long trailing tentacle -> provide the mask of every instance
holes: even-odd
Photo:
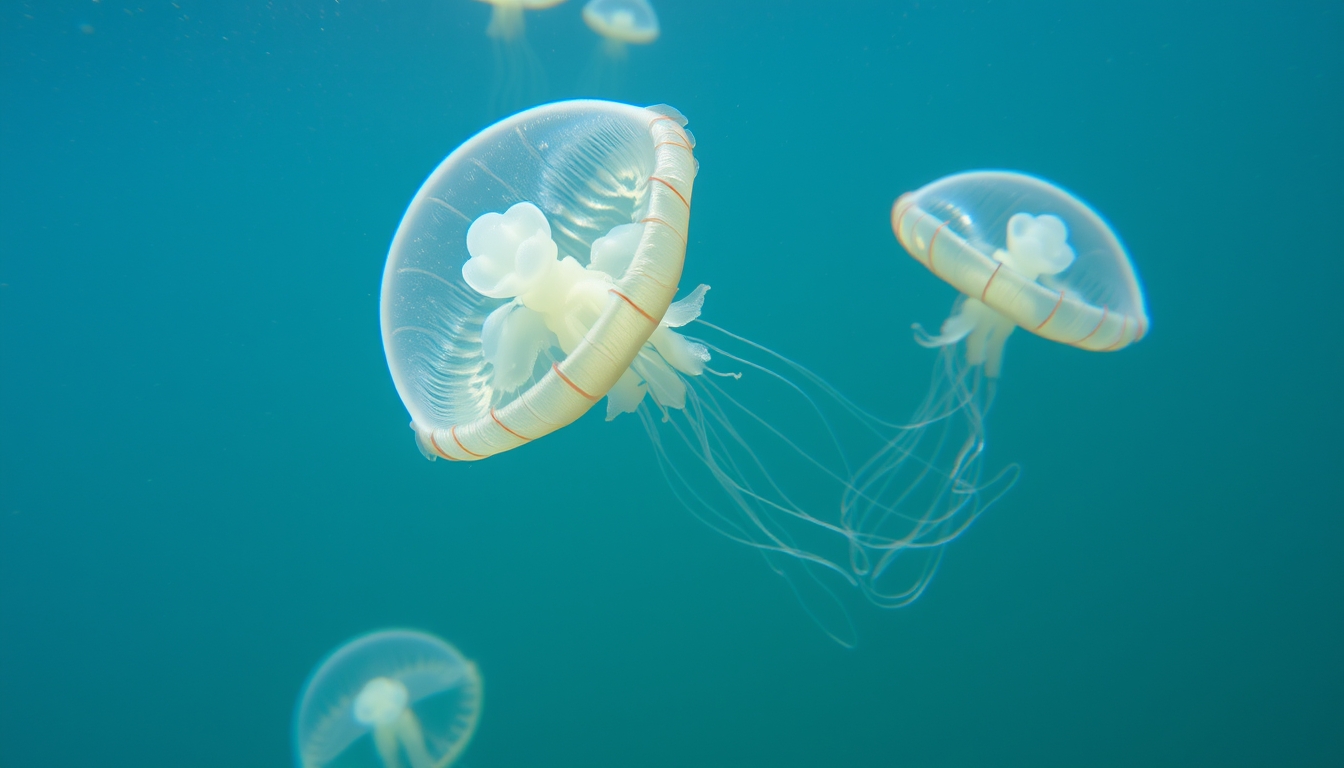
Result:
[[[940,349],[927,394],[906,423],[876,417],[799,363],[706,321],[695,321],[714,337],[693,339],[741,371],[737,380],[685,376],[688,395],[685,410],[640,408],[641,419],[653,443],[662,472],[682,505],[713,529],[760,552],[800,598],[811,617],[838,642],[849,645],[854,628],[837,587],[855,588],[873,603],[886,608],[905,605],[921,596],[940,564],[945,545],[957,538],[1017,480],[1013,465],[982,481],[985,454],[984,421],[993,398],[994,383],[947,346]]]

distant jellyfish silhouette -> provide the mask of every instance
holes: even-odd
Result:
[[[594,95],[607,95],[620,89],[624,81],[625,65],[629,45],[647,45],[659,38],[660,30],[657,15],[647,0],[590,0],[583,8],[584,22],[603,39],[584,72],[581,87]]]
[[[941,350],[928,394],[909,427],[860,469],[845,500],[845,520],[858,539],[890,540],[884,529],[890,522],[888,496],[920,489],[924,465],[910,457],[942,452],[953,458],[942,463],[955,483],[934,482],[935,493],[950,494],[940,508],[953,511],[965,488],[979,489],[981,510],[1015,481],[1017,467],[1010,467],[986,484],[979,481],[985,443],[984,421],[994,396],[1007,338],[1019,326],[1050,340],[1093,351],[1114,351],[1142,338],[1149,328],[1142,291],[1126,251],[1111,228],[1088,205],[1051,183],[1021,173],[982,171],[948,176],[896,200],[890,218],[895,236],[912,257],[963,294],[936,336],[915,325],[916,342]],[[890,590],[882,586],[907,548],[877,546],[856,551],[855,572],[862,574],[870,594],[879,602],[901,602],[913,597],[907,589]],[[975,515],[928,515],[918,529],[942,542],[962,532]],[[928,582],[902,575],[897,583],[921,585]],[[938,564],[935,556],[918,566],[928,572]]]
[[[564,2],[564,0],[478,0],[491,6],[490,20],[486,32],[494,45],[495,71],[491,94],[490,112],[493,116],[532,104],[541,99],[545,89],[545,73],[539,60],[527,41],[525,33],[525,12],[546,9]]]
[[[569,425],[605,396],[607,420],[638,412],[676,498],[711,527],[760,551],[775,570],[786,577],[818,623],[841,642],[851,642],[852,628],[831,587],[860,583],[849,567],[851,552],[896,545],[872,532],[856,537],[840,517],[840,502],[861,459],[891,441],[897,427],[867,414],[811,371],[772,351],[699,319],[709,286],[701,285],[673,302],[683,274],[695,174],[694,140],[679,112],[666,106],[643,108],[603,101],[571,101],[537,107],[501,121],[466,142],[441,163],[415,196],[394,237],[384,273],[381,303],[383,339],[387,360],[422,453],[430,459],[477,461],[523,445]],[[868,514],[902,519],[969,514],[973,489],[964,489],[955,511],[872,506]],[[926,467],[927,482],[964,483],[934,459]],[[712,369],[712,357],[730,370]]]
[[[392,630],[360,636],[342,646],[319,665],[304,688],[296,714],[295,735],[296,757],[299,768],[367,765],[382,768],[446,768],[458,758],[473,736],[481,708],[482,684],[475,665],[445,641],[420,631]]]
[[[658,38],[660,31],[656,13],[647,0],[589,0],[582,12],[585,23],[603,38],[605,52],[614,59],[623,59],[627,54],[627,45],[632,44],[649,44]]]

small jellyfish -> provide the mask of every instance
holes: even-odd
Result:
[[[582,16],[587,25],[604,39],[603,47],[608,56],[618,60],[626,58],[628,44],[649,44],[658,38],[660,31],[656,13],[647,0],[590,0],[583,8]]]
[[[1149,327],[1142,290],[1127,253],[1110,227],[1087,204],[1047,181],[1014,172],[980,171],[948,176],[896,200],[890,218],[897,239],[913,258],[962,293],[936,336],[914,325],[916,342],[940,350],[927,396],[906,429],[858,470],[844,501],[845,520],[858,539],[890,540],[882,532],[893,520],[886,498],[919,489],[926,467],[919,455],[946,451],[951,482],[937,481],[933,495],[948,493],[940,508],[953,511],[972,489],[981,497],[972,514],[926,515],[918,528],[942,543],[956,536],[1016,481],[1017,468],[1012,465],[984,483],[980,480],[985,448],[985,420],[995,394],[1006,341],[1018,326],[1048,339],[1091,351],[1116,351],[1144,337]],[[867,593],[877,602],[898,603],[913,597],[909,590],[885,587],[901,549],[878,546],[856,551],[855,572],[862,575]],[[896,578],[896,582],[921,587],[928,579]],[[935,557],[921,566],[929,572],[938,565]]]
[[[608,95],[620,89],[624,79],[625,62],[630,44],[646,45],[657,39],[660,33],[657,15],[647,0],[591,0],[583,7],[583,17],[588,26],[602,38],[601,44],[594,53],[582,79],[581,88],[596,95]]]
[[[564,2],[564,0],[478,0],[491,5],[491,17],[485,33],[493,40],[495,71],[492,87],[490,108],[492,116],[511,111],[535,102],[540,99],[545,89],[545,75],[539,60],[526,40],[524,11],[546,9]]]
[[[475,665],[442,639],[421,632],[393,629],[360,636],[343,645],[319,665],[304,688],[296,715],[295,736],[296,758],[299,768],[364,765],[385,768],[446,768],[458,758],[473,736],[481,708],[482,684]]]

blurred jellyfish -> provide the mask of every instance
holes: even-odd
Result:
[[[660,33],[657,15],[647,0],[591,0],[583,7],[583,17],[588,26],[602,38],[602,43],[595,52],[583,76],[581,88],[595,95],[606,95],[619,90],[622,84],[629,44],[646,45],[657,39]]]
[[[607,55],[619,61],[627,56],[627,44],[649,44],[658,38],[660,31],[656,14],[647,0],[590,0],[583,9],[583,17],[588,26],[603,38],[603,48]]]
[[[491,5],[491,16],[486,32],[494,44],[495,72],[492,85],[490,109],[492,117],[538,102],[545,90],[545,74],[539,60],[526,40],[524,11],[546,9],[564,2],[564,0],[478,0]]]
[[[851,642],[853,631],[833,587],[859,584],[850,566],[851,550],[894,545],[870,531],[857,541],[840,514],[861,459],[893,441],[894,426],[867,414],[816,375],[780,355],[700,319],[709,286],[701,285],[673,302],[682,278],[695,174],[694,140],[679,112],[667,106],[643,108],[603,101],[569,101],[537,107],[501,121],[469,140],[443,161],[417,193],[398,228],[385,267],[381,297],[382,331],[387,360],[422,453],[431,460],[476,461],[520,446],[567,426],[605,396],[607,420],[637,412],[659,457],[661,470],[684,505],[715,529],[758,550],[792,586],[817,622],[841,642]],[[953,483],[945,468],[929,464],[925,477]]]
[[[898,198],[890,215],[895,236],[910,255],[962,294],[936,336],[915,325],[916,342],[940,350],[929,392],[911,424],[860,469],[844,502],[846,524],[866,546],[855,548],[854,566],[871,598],[882,604],[900,604],[916,597],[936,566],[944,544],[959,533],[1017,477],[1014,466],[984,484],[980,478],[985,445],[984,421],[994,396],[1006,340],[1017,326],[1051,340],[1094,351],[1116,351],[1145,336],[1149,325],[1139,282],[1125,250],[1110,227],[1085,203],[1044,180],[1012,172],[982,171],[952,175]],[[938,514],[915,515],[915,521],[890,514],[892,508],[918,509],[915,498],[934,498]],[[924,475],[929,456],[940,456],[933,464],[948,468],[951,485],[940,478],[928,483]],[[924,559],[905,556],[935,544]],[[888,531],[893,524],[909,531],[904,538]],[[974,502],[964,509],[956,500]]]
[[[296,716],[295,741],[298,768],[365,765],[386,768],[444,768],[454,763],[473,737],[481,707],[482,685],[476,667],[449,644],[427,633],[392,629],[357,637],[339,648],[316,668],[303,690]]]

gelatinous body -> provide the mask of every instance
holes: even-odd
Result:
[[[1090,207],[1057,186],[1028,175],[1001,171],[982,171],[952,175],[898,198],[890,219],[895,235],[911,256],[962,294],[936,336],[915,325],[917,343],[940,349],[928,394],[910,424],[860,468],[844,501],[845,518],[857,541],[875,543],[855,549],[853,569],[876,602],[898,604],[914,595],[906,584],[921,589],[927,581],[900,576],[889,586],[903,546],[918,548],[922,535],[946,544],[1016,481],[1015,465],[982,482],[987,416],[995,396],[1005,342],[1017,326],[1048,339],[1093,351],[1115,351],[1143,337],[1149,328],[1142,292],[1127,253],[1112,230]],[[935,500],[926,513],[911,518],[892,514],[893,510],[917,511],[924,506],[910,495],[913,489]],[[940,473],[931,483],[926,480],[926,454],[944,457],[934,462]]]
[[[476,666],[445,641],[426,633],[393,629],[357,637],[332,653],[311,675],[300,698],[295,725],[296,762],[299,768],[322,768],[326,766],[378,766],[382,768],[446,768],[458,758],[473,736],[481,709],[482,685]]]
[[[585,23],[605,40],[607,53],[614,58],[624,58],[627,44],[643,45],[651,43],[658,38],[660,31],[657,15],[647,0],[589,0],[582,11]]]
[[[1022,327],[1046,339],[1093,351],[1116,351],[1142,338],[1150,329],[1143,294],[1127,253],[1112,229],[1085,203],[1051,183],[1023,174],[1000,171],[980,171],[949,176],[898,198],[891,212],[893,232],[910,255],[966,297],[936,336],[922,338],[920,342],[935,346],[967,340],[967,355],[973,364],[985,363],[985,373],[993,378],[999,375],[1003,345],[1013,328]]]
[[[660,326],[677,289],[683,265],[695,168],[692,141],[675,110],[638,108],[610,102],[574,101],[542,106],[499,122],[455,150],[426,181],[403,218],[388,257],[382,289],[383,340],[388,362],[423,453],[430,458],[477,461],[549,434],[578,418],[620,382]]]

